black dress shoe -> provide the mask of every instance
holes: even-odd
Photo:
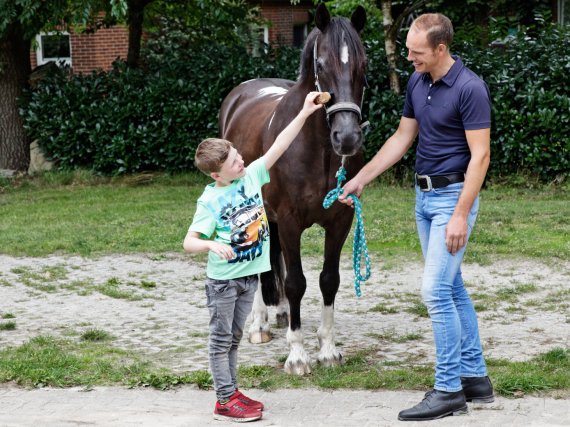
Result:
[[[492,384],[488,376],[483,377],[461,377],[461,381],[466,401],[476,403],[490,403],[494,401],[494,396]]]
[[[418,404],[412,408],[401,411],[397,418],[402,421],[418,421],[439,419],[446,416],[467,414],[468,409],[463,391],[453,392],[446,392],[434,389],[426,393],[424,399]]]

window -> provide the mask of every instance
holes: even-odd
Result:
[[[251,28],[252,34],[252,41],[251,54],[254,56],[260,56],[262,52],[267,52],[267,48],[269,44],[269,30],[267,26],[255,26]]]
[[[298,24],[293,26],[293,46],[298,47],[302,47],[307,36],[307,24]]]
[[[59,65],[65,64],[66,65],[71,65],[71,52],[70,37],[68,33],[61,33],[43,33],[36,36],[37,46],[37,65],[43,65],[50,61],[54,61]]]

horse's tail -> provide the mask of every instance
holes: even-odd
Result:
[[[261,273],[260,277],[263,299],[265,304],[269,306],[278,306],[280,301],[284,296],[284,279],[285,271],[282,259],[283,256],[278,234],[278,227],[277,223],[269,222],[270,236],[270,261],[272,270],[267,272]]]

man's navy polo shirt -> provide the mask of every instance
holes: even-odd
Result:
[[[455,173],[465,173],[471,157],[464,130],[473,130],[491,128],[491,106],[490,95],[487,85],[474,73],[464,66],[460,58],[453,56],[455,62],[444,77],[433,83],[429,73],[413,73],[408,83],[403,116],[416,119],[419,126],[419,139],[416,154],[416,173],[423,175],[443,175]]]

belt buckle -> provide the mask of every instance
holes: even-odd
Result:
[[[420,179],[425,180],[425,181],[427,184],[427,188],[423,189],[421,185],[419,185],[419,181],[418,182],[419,188],[420,186],[420,191],[424,192],[428,192],[432,190],[433,188],[430,176],[426,175],[417,175],[416,173],[416,177],[418,180]]]

